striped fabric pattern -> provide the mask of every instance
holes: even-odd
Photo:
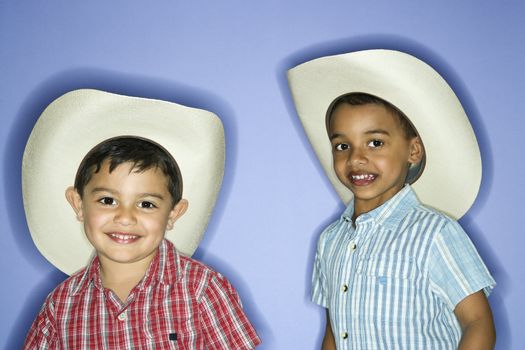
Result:
[[[55,289],[47,298],[26,339],[24,349],[88,349],[92,350],[135,349],[252,349],[261,342],[243,311],[239,296],[229,282],[221,275],[195,260],[179,255],[171,242],[164,239],[143,280],[131,292],[125,303],[121,302],[113,292],[104,288],[101,283],[98,258],[94,258],[88,267],[73,275]]]
[[[360,216],[352,224],[353,201],[338,220],[330,225],[320,236],[313,271],[312,301],[328,309],[332,328],[338,349],[456,349],[461,336],[461,329],[453,311],[456,305],[467,296],[482,289],[488,295],[495,285],[494,281],[469,238],[458,223],[443,214],[424,206],[420,203],[411,187],[407,185],[391,199],[379,207]]]

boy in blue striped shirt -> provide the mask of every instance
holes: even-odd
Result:
[[[383,50],[370,50],[311,61],[290,70],[289,79],[296,105],[304,127],[328,175],[339,188],[348,189],[352,195],[347,208],[339,219],[324,230],[319,240],[313,274],[313,301],[326,308],[327,317],[322,349],[493,349],[495,341],[495,331],[491,311],[486,297],[496,284],[466,234],[453,218],[420,203],[418,198],[427,199],[430,204],[458,218],[471,206],[479,188],[481,164],[476,140],[461,105],[447,83],[431,67],[411,56],[399,52]],[[316,137],[322,131],[319,116],[324,114],[329,145]]]

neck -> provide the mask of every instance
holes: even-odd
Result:
[[[110,260],[103,256],[99,256],[101,277],[103,287],[112,290],[119,298],[122,302],[126,300],[130,292],[142,279],[145,275],[148,268],[154,256],[154,254],[150,257],[136,262],[126,263],[121,263]]]
[[[354,197],[354,213],[352,219],[355,223],[355,219],[362,214],[369,212],[379,207],[392,198],[403,189],[404,183],[394,187],[393,187],[388,191],[378,196],[369,199],[359,198]]]
[[[352,218],[352,222],[356,223],[355,222],[356,220],[360,215],[369,211],[359,207],[356,202],[355,204],[354,202],[354,212]]]

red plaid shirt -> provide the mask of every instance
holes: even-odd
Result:
[[[126,302],[122,303],[112,291],[103,287],[101,282],[98,258],[94,258],[86,268],[73,275],[61,284],[48,296],[25,341],[24,349],[87,349],[91,350],[134,349],[252,349],[261,342],[243,311],[239,297],[229,282],[221,275],[195,260],[179,255],[171,242],[164,240],[143,279],[131,292]]]

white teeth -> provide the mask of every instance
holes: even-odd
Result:
[[[138,236],[134,235],[127,235],[115,233],[110,233],[111,236],[121,240],[130,240],[138,238]]]
[[[352,175],[352,179],[357,180],[372,180],[374,177],[374,175],[370,174],[363,174],[359,175]]]

